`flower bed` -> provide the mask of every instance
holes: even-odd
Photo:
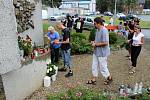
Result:
[[[50,94],[48,97],[48,100],[150,100],[150,96],[146,93],[142,94],[129,96],[125,96],[123,97],[118,95],[118,93],[114,93],[109,91],[104,91],[100,92],[98,91],[94,91],[85,87],[77,87],[75,88],[70,88],[68,91],[55,94],[54,96],[54,94]]]
[[[97,92],[95,92],[87,88],[79,87],[77,88],[72,88],[67,91],[63,93],[59,93],[56,95],[50,95],[48,96],[48,100],[108,100],[108,97],[106,96],[104,96],[100,94]]]

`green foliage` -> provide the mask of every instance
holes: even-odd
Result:
[[[97,10],[101,12],[102,13],[106,11],[112,10],[113,12],[114,5],[114,1],[112,0],[96,0],[96,6]]]
[[[141,19],[140,23],[140,27],[143,28],[150,28],[150,21],[142,21]]]
[[[119,50],[119,48],[123,49],[121,48],[126,48],[128,46],[126,42],[126,38],[124,36],[118,35],[114,32],[110,32],[109,34],[110,46],[111,50]]]
[[[115,44],[117,40],[117,34],[114,32],[110,32],[109,35],[109,40],[110,44]]]
[[[150,100],[150,95],[149,95],[146,93],[142,95],[139,99],[140,100]]]
[[[117,35],[117,39],[116,44],[121,46],[122,45],[126,43],[126,40],[123,36]]]
[[[137,0],[125,0],[125,4],[128,5],[136,4],[137,2]]]
[[[79,88],[72,88],[65,92],[66,93],[61,92],[63,93],[59,93],[56,95],[50,95],[48,96],[48,100],[108,100],[108,97],[107,96],[103,96],[103,95],[97,92],[95,92],[87,88],[81,87],[77,87]]]
[[[56,73],[55,67],[57,67],[53,64],[47,64],[47,70],[46,75],[50,77]]]
[[[125,97],[120,96],[117,94],[112,92],[104,91],[95,91],[84,86],[78,86],[74,87],[70,87],[68,90],[54,94],[52,94],[48,95],[48,100],[150,100],[150,95],[147,94],[147,92],[142,94],[133,95],[129,96],[123,96]]]
[[[23,50],[23,41],[19,35],[18,40],[18,45],[20,50]]]
[[[25,41],[24,42],[23,49],[26,54],[31,54],[33,49],[32,46],[31,42]]]
[[[82,33],[74,33],[70,35],[72,36],[71,37],[72,49],[72,53],[75,54],[79,54],[90,53],[92,49],[91,45],[90,44],[86,39],[86,35]]]
[[[24,51],[24,53],[28,55],[32,53],[33,48],[32,47],[32,43],[30,41],[24,40],[20,37],[18,37],[18,43],[19,49]]]
[[[150,2],[149,0],[145,0],[144,8],[147,9],[149,8]]]
[[[114,8],[115,10],[114,6],[115,8],[114,4],[115,6],[115,0],[96,0],[96,9],[102,13],[106,11],[110,11],[110,12],[114,13]],[[125,8],[125,6],[131,9],[133,9],[133,6],[134,8],[136,4],[137,6],[138,0],[116,0],[117,12],[124,12],[125,10],[124,6]],[[148,4],[147,1],[146,3]]]
[[[43,23],[43,32],[46,33],[48,32],[48,27],[51,25],[47,23]]]
[[[89,38],[89,42],[96,40],[95,39],[96,29],[94,27],[90,32]]]
[[[63,0],[42,0],[42,4],[52,7],[54,7],[58,8],[61,4],[61,1]]]

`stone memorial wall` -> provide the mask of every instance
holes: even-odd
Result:
[[[0,0],[0,56],[1,54],[0,59],[0,74],[4,74],[13,70],[20,68],[21,66],[20,56],[18,52],[19,52],[19,50],[17,40],[17,27],[14,9],[13,5],[12,0]]]
[[[19,52],[20,52],[18,44],[18,39],[17,41],[18,36],[25,37],[28,35],[30,36],[32,40],[35,44],[40,46],[44,44],[43,38],[42,23],[42,7],[41,0],[0,0],[0,99],[1,100],[1,98],[5,98],[7,100],[23,100],[23,99],[31,94],[41,86],[42,86],[42,80],[45,75],[46,67],[45,61],[41,61],[33,60],[32,63],[27,64],[22,66],[21,59]]]

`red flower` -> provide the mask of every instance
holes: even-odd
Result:
[[[82,92],[77,92],[76,95],[77,96],[79,97],[82,96]]]

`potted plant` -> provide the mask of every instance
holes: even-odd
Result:
[[[49,64],[51,63],[47,64],[47,68],[46,75],[50,77],[51,77],[52,81],[55,81],[56,79],[56,66],[53,64]]]
[[[24,49],[25,56],[27,56],[31,55],[32,51],[32,46],[31,42],[27,41],[24,41],[23,49]]]

